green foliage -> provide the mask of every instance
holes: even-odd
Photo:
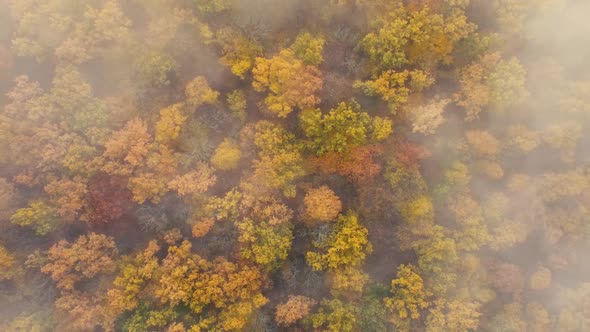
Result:
[[[242,195],[238,190],[234,188],[226,194],[223,198],[219,197],[211,197],[208,201],[205,207],[207,214],[213,217],[217,220],[225,220],[234,221],[237,217],[239,213],[239,205]]]
[[[320,110],[314,109],[309,109],[301,113],[300,118],[300,124],[306,136],[309,140],[308,146],[316,155],[320,155],[330,152],[335,152],[344,153],[349,152],[351,147],[367,144],[372,139],[379,141],[388,137],[392,130],[392,124],[391,120],[376,117],[372,119],[368,114],[360,109],[360,105],[353,100],[348,103],[341,103],[327,114],[323,115]]]
[[[218,60],[223,64],[229,67],[232,73],[242,79],[245,79],[246,75],[253,68],[256,58],[262,54],[262,48],[259,43],[249,38],[242,33],[230,28],[223,28],[218,31],[216,35],[217,40],[221,45],[223,49],[223,56]]]
[[[296,57],[303,61],[306,64],[318,66],[322,63],[324,59],[322,54],[325,41],[322,37],[313,37],[310,33],[305,32],[299,34],[294,42],[291,47]]]
[[[516,57],[509,60],[501,60],[487,78],[486,82],[490,90],[490,101],[495,105],[502,108],[519,103],[526,97],[528,93],[525,87],[526,79],[526,71]]]
[[[325,330],[333,332],[350,332],[358,330],[357,319],[357,309],[352,304],[336,299],[330,300],[323,300],[317,313],[316,313],[311,316],[311,320],[314,328],[318,329],[323,327]]]
[[[157,328],[163,328],[175,319],[178,314],[170,308],[162,310],[153,309],[146,302],[141,302],[138,307],[134,310],[132,314],[123,324],[122,331],[129,332],[135,332],[148,331]]]
[[[282,261],[286,259],[291,247],[291,242],[293,237],[290,223],[284,223],[277,225],[271,225],[268,221],[256,220],[256,221],[246,218],[237,224],[240,234],[238,241],[241,245],[240,253],[244,259],[251,261],[265,269],[275,269]]]
[[[387,314],[387,310],[383,303],[383,299],[387,296],[389,292],[388,288],[381,284],[371,284],[366,287],[362,301],[360,305],[361,310],[359,315],[360,317],[359,326],[360,330],[365,331],[385,332],[389,331],[390,327],[387,323],[388,319]]]
[[[418,11],[409,11],[404,7],[400,5],[397,9],[385,16],[377,22],[378,31],[367,34],[361,42],[360,46],[367,54],[372,63],[374,72],[398,69],[407,64],[419,64],[427,68],[441,62],[449,64],[453,61],[450,55],[456,43],[470,34],[475,28],[473,24],[468,22],[462,11],[452,11],[448,16],[432,13],[427,6]]]
[[[255,177],[271,188],[276,189],[280,189],[286,197],[294,197],[296,193],[295,190],[294,181],[304,175],[305,171],[303,167],[303,158],[300,147],[295,141],[295,136],[282,128],[266,121],[262,121],[256,125],[255,144],[260,148],[259,159],[254,161]]]
[[[17,225],[30,227],[39,235],[45,235],[55,230],[60,223],[58,218],[57,218],[55,209],[43,201],[38,200],[30,203],[29,207],[17,210],[11,217],[11,222]]]
[[[246,115],[247,102],[245,94],[242,90],[234,90],[227,94],[227,103],[229,108],[236,116],[236,117],[242,121],[245,121]]]
[[[136,80],[138,85],[143,88],[157,88],[167,86],[171,84],[171,80],[174,76],[175,72],[179,69],[179,66],[172,57],[167,54],[158,52],[140,52],[140,53],[135,62],[133,68]]]
[[[415,92],[419,92],[433,84],[434,80],[427,72],[420,70],[415,70],[411,71],[407,70],[397,72],[392,70],[389,70],[382,73],[378,76],[374,76],[373,79],[365,81],[355,81],[354,87],[361,90],[368,96],[379,96],[388,103],[390,110],[394,115],[399,109],[399,108],[408,102],[410,94]]]

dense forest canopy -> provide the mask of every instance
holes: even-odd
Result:
[[[579,0],[0,0],[0,331],[168,331],[401,331],[590,332],[590,261],[584,256],[590,249],[590,139],[590,44],[589,1]]]

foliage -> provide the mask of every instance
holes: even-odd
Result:
[[[434,101],[413,111],[411,116],[412,126],[412,131],[421,133],[425,135],[429,135],[434,134],[437,128],[445,121],[442,115],[445,107],[450,101],[449,99],[442,99],[444,100]]]
[[[45,235],[55,230],[59,224],[59,220],[56,215],[55,209],[48,205],[42,201],[34,201],[26,208],[22,208],[16,211],[11,217],[12,223],[22,226],[31,226],[38,235]]]
[[[292,295],[289,295],[288,300],[284,303],[277,305],[276,310],[275,320],[278,325],[284,326],[288,326],[293,324],[299,320],[306,317],[309,313],[310,309],[316,304],[315,300],[300,295],[296,296]]]
[[[270,59],[257,57],[253,75],[254,80],[252,85],[255,90],[261,92],[269,91],[269,95],[265,99],[265,104],[270,111],[280,117],[286,117],[296,107],[303,109],[309,108],[315,106],[320,100],[314,95],[321,88],[323,83],[321,74],[315,66],[306,65],[301,61],[295,58],[293,51],[289,49],[284,49],[278,55]]]
[[[123,257],[123,265],[118,275],[113,282],[113,287],[109,290],[107,294],[109,301],[109,307],[118,313],[133,310],[138,306],[139,302],[138,296],[143,285],[147,282],[151,280],[158,268],[158,261],[155,255],[159,249],[155,241],[151,241],[143,252],[138,253],[135,257]]]
[[[590,241],[588,219],[590,176],[587,133],[590,116],[590,72],[585,64],[586,1],[496,0],[382,0],[284,1],[262,0],[0,0],[0,82],[4,97],[0,99],[0,331],[269,331],[273,330],[362,331],[587,331],[589,323],[586,249]]]
[[[259,154],[260,158],[254,161],[254,176],[267,186],[274,189],[280,189],[286,197],[294,197],[296,193],[295,190],[294,181],[305,174],[300,146],[295,144],[295,140],[293,135],[280,127],[264,121],[258,123],[256,127],[255,143],[261,150]]]
[[[193,313],[198,314],[204,311],[216,310],[221,328],[229,330],[241,329],[246,323],[253,310],[265,304],[267,300],[260,292],[262,281],[262,275],[257,269],[247,266],[238,266],[222,258],[210,262],[191,252],[191,243],[185,240],[180,246],[171,246],[168,250],[168,254],[161,264],[161,276],[155,293],[162,303],[167,303],[173,306],[180,304],[187,306]]]
[[[421,91],[434,83],[434,79],[430,77],[429,73],[421,70],[415,70],[411,71],[407,70],[397,72],[392,70],[387,70],[370,80],[364,81],[355,81],[354,87],[361,90],[368,96],[379,96],[388,103],[391,112],[395,114],[402,106],[408,102],[410,94]]]
[[[335,270],[342,267],[351,266],[357,266],[363,263],[366,256],[372,252],[372,246],[367,238],[368,230],[359,223],[357,215],[349,211],[346,215],[339,216],[335,228],[327,240],[323,243],[317,243],[316,246],[322,252],[309,251],[306,256],[309,265],[315,270],[321,270],[328,269]]]
[[[427,308],[429,305],[428,298],[431,294],[425,289],[422,277],[417,272],[415,267],[411,265],[401,265],[398,269],[397,278],[392,280],[391,285],[391,297],[387,297],[384,301],[386,306],[392,313],[391,320],[394,325],[399,326],[403,326],[405,321],[408,319],[414,320],[420,318],[420,314],[419,310]]]
[[[175,104],[160,110],[160,118],[156,125],[155,130],[155,140],[160,143],[167,144],[173,143],[178,137],[180,133],[181,129],[187,118],[183,113],[183,104]]]
[[[227,139],[218,146],[213,155],[211,159],[211,162],[214,167],[220,170],[231,170],[237,168],[241,157],[241,152],[238,145]]]
[[[360,105],[353,100],[349,103],[340,103],[337,108],[332,109],[328,114],[322,115],[319,110],[309,109],[301,113],[300,120],[301,126],[306,136],[310,141],[309,148],[318,155],[322,155],[329,152],[346,153],[354,146],[365,145],[372,136],[380,140],[387,138],[391,132],[391,121],[377,117],[372,119],[367,113],[360,110]]]
[[[141,87],[150,88],[157,88],[170,85],[171,83],[171,79],[179,67],[172,57],[165,53],[157,52],[140,52],[140,55],[138,56],[134,65],[134,71],[136,80]]]
[[[339,331],[346,332],[356,331],[357,327],[356,308],[351,304],[342,301],[337,299],[330,300],[322,300],[319,311],[311,316],[312,323],[314,328],[324,327],[328,331],[335,332]]]
[[[323,61],[323,48],[326,41],[321,37],[314,37],[309,33],[305,32],[298,35],[291,47],[296,57],[308,65],[312,65],[316,66],[320,65]]]
[[[246,74],[254,67],[255,60],[262,52],[262,48],[260,44],[234,29],[228,28],[218,30],[216,37],[223,49],[223,55],[219,60],[220,62],[229,67],[232,73],[242,79],[246,78]]]
[[[15,258],[11,254],[4,246],[0,246],[0,280],[4,280],[12,278],[16,270]]]
[[[305,213],[305,217],[310,219],[311,221],[315,220],[324,222],[334,220],[342,210],[342,204],[338,196],[327,186],[323,186],[309,190],[304,197]]]
[[[264,268],[275,268],[279,262],[285,260],[291,247],[292,235],[292,231],[290,225],[286,223],[274,225],[265,220],[253,220],[246,218],[237,224],[240,234],[238,241],[241,245],[241,254],[244,259],[249,260]]]
[[[48,249],[47,254],[47,263],[40,269],[44,273],[50,275],[52,279],[56,282],[58,287],[65,290],[73,290],[76,282],[87,278],[91,278],[100,273],[107,272],[113,272],[115,269],[115,261],[118,255],[118,250],[112,238],[101,234],[91,233],[88,235],[82,235],[76,241],[72,243],[62,240]]]
[[[212,89],[209,85],[205,77],[201,76],[198,76],[186,84],[185,91],[186,101],[191,107],[196,108],[204,104],[212,104],[216,103],[220,93]]]

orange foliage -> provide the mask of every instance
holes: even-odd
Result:
[[[331,152],[327,153],[322,156],[318,157],[312,159],[312,164],[317,167],[322,171],[328,173],[336,173],[343,176],[356,183],[366,183],[371,181],[381,170],[381,166],[375,162],[374,158],[384,152],[380,145],[370,145],[368,146],[360,146],[354,147],[346,154]]]
[[[62,240],[50,248],[47,253],[47,257],[48,263],[41,268],[42,272],[50,275],[53,280],[57,283],[57,287],[68,290],[74,289],[74,284],[79,281],[85,278],[92,278],[97,274],[103,272],[113,272],[115,268],[115,259],[118,254],[118,251],[112,238],[101,234],[92,233],[88,235],[82,235],[73,243]]]
[[[214,219],[207,218],[200,221],[196,223],[192,226],[192,233],[193,237],[198,238],[202,237],[209,233],[209,232],[213,227],[215,223]]]
[[[316,301],[310,298],[303,296],[297,296],[289,295],[287,302],[277,305],[275,319],[278,325],[283,326],[288,326],[305,317],[309,314],[310,309],[316,304]]]
[[[305,209],[305,216],[313,220],[326,221],[334,220],[338,215],[342,209],[342,204],[338,196],[327,186],[322,186],[315,189],[310,189],[307,193],[304,199]]]

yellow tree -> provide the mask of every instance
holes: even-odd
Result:
[[[386,306],[391,314],[391,322],[398,327],[408,326],[410,319],[415,320],[420,318],[420,310],[427,308],[430,305],[428,299],[431,294],[425,289],[424,283],[422,278],[418,273],[416,268],[411,265],[401,265],[398,269],[397,278],[392,280],[391,285],[391,296],[384,299]]]
[[[198,76],[186,84],[185,91],[186,100],[188,105],[194,109],[204,104],[213,104],[217,102],[220,93],[212,89],[209,85],[205,77],[201,76]]]
[[[15,266],[16,268],[16,261],[12,254],[7,250],[4,246],[0,245],[0,280],[11,279],[14,275],[16,271]]]
[[[270,111],[280,117],[286,117],[296,107],[303,109],[315,106],[320,101],[316,94],[321,88],[323,83],[321,72],[315,67],[310,65],[306,65],[300,60],[296,58],[292,50],[286,49],[281,51],[278,55],[270,59],[260,58],[256,58],[256,65],[253,71],[253,88],[259,92],[269,91],[269,95],[265,99],[265,104]]]
[[[123,257],[123,261],[121,270],[113,282],[111,289],[109,289],[107,294],[109,307],[116,314],[120,314],[126,311],[135,309],[139,303],[140,297],[139,295],[144,285],[152,279],[159,266],[157,258],[155,256],[159,248],[155,241],[150,241],[147,247],[144,251],[139,253],[134,257]]]
[[[178,137],[187,117],[184,113],[183,104],[177,103],[160,110],[160,117],[155,127],[155,141],[166,144],[174,143]]]
[[[368,254],[372,253],[372,247],[367,237],[368,231],[364,226],[360,225],[356,214],[349,212],[348,214],[340,216],[337,221],[336,227],[328,239],[323,243],[318,243],[318,248],[320,252],[309,251],[306,256],[309,265],[315,270],[322,270],[326,269],[335,270],[340,268],[349,266],[353,267],[362,264]]]
[[[241,157],[241,151],[239,145],[235,143],[228,139],[225,139],[216,149],[211,159],[212,165],[217,169],[226,171],[231,170],[237,168],[239,162]]]

